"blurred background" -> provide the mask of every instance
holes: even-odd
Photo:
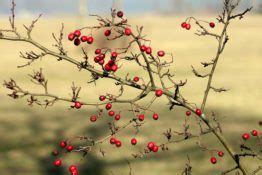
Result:
[[[149,119],[137,136],[138,145],[134,147],[130,145],[130,139],[135,135],[135,129],[131,127],[117,136],[123,141],[123,147],[119,149],[111,146],[106,142],[100,146],[106,152],[106,156],[102,158],[98,148],[92,154],[88,154],[84,160],[79,162],[81,155],[68,155],[64,160],[64,168],[59,169],[53,168],[52,163],[54,159],[51,155],[51,151],[58,146],[59,140],[78,135],[83,135],[98,138],[110,133],[107,127],[107,123],[110,119],[106,116],[94,124],[89,122],[89,115],[94,114],[95,108],[84,108],[80,110],[68,110],[70,104],[61,102],[50,108],[45,109],[39,106],[29,107],[26,103],[26,99],[13,100],[6,95],[8,91],[1,85],[0,90],[0,136],[1,140],[0,149],[0,174],[57,175],[68,174],[66,166],[76,162],[81,165],[80,174],[85,175],[89,174],[102,175],[114,174],[127,175],[129,170],[126,159],[130,160],[135,175],[168,175],[181,174],[189,154],[194,174],[199,175],[203,173],[217,175],[227,168],[233,167],[233,163],[227,155],[214,166],[209,163],[210,154],[202,151],[195,144],[197,140],[193,140],[171,145],[169,151],[163,152],[141,159],[132,159],[131,153],[137,153],[142,150],[148,141],[156,140],[160,143],[165,140],[162,134],[167,129],[181,130],[185,116],[185,110],[178,108],[169,112],[165,98],[157,100],[153,107],[158,109],[160,118],[157,122]],[[193,15],[199,19],[216,22],[216,17],[222,7],[222,0],[139,0],[80,0],[76,1],[62,0],[57,1],[51,0],[17,0],[17,26],[19,31],[25,34],[22,24],[28,24],[40,13],[44,14],[32,33],[34,39],[53,50],[52,32],[58,34],[62,21],[65,25],[65,34],[69,33],[79,27],[96,24],[96,20],[87,14],[94,14],[109,15],[111,7],[123,10],[130,23],[134,26],[144,26],[144,32],[151,41],[151,45],[155,54],[159,49],[175,55],[175,61],[171,69],[175,74],[176,81],[187,79],[188,83],[181,91],[185,98],[199,105],[203,96],[206,80],[194,77],[190,65],[194,65],[200,72],[208,72],[200,66],[200,62],[212,59],[216,51],[217,43],[212,38],[195,36],[193,31],[197,29],[194,25],[191,31],[182,30],[180,24],[189,16]],[[240,21],[236,19],[231,25],[229,31],[230,39],[218,65],[214,80],[214,86],[231,90],[225,93],[217,93],[211,92],[208,99],[207,112],[215,111],[221,120],[226,138],[238,150],[238,146],[241,142],[241,134],[256,128],[260,130],[258,123],[262,115],[261,105],[262,101],[261,81],[262,69],[262,15],[262,0],[244,0],[239,8],[240,11],[250,6],[254,7],[253,11]],[[96,86],[85,83],[90,79],[90,74],[84,71],[79,72],[70,63],[60,62],[49,56],[44,58],[28,67],[18,69],[17,66],[26,62],[18,56],[20,51],[38,50],[27,44],[19,42],[12,42],[0,40],[0,82],[13,77],[22,88],[35,92],[39,92],[43,90],[32,83],[27,75],[42,67],[49,82],[49,92],[61,96],[69,97],[72,80],[77,85],[82,87],[81,98],[85,101],[97,101],[99,95],[108,93],[117,93],[118,89],[114,87],[114,82],[109,80],[99,80]],[[102,31],[95,33],[95,41],[93,45],[85,47],[91,58],[95,48],[107,45],[113,48],[119,45],[123,46],[127,44],[129,40],[122,40],[113,44],[105,42]],[[9,28],[8,17],[10,10],[10,0],[0,0],[0,28]],[[137,75],[147,79],[147,74],[133,63],[128,63],[117,74],[123,76],[129,71],[131,77]],[[75,48],[71,42],[65,40],[64,44],[70,55],[81,61],[81,47]],[[217,149],[221,148],[213,136],[207,135],[202,138],[203,143],[212,148]],[[262,162],[251,158],[245,162],[249,172]],[[131,115],[126,112],[119,123],[123,124],[130,119]],[[131,97],[139,92],[127,88],[128,93],[124,97]],[[195,119],[190,119],[191,132],[196,131]],[[218,33],[221,27],[218,23],[213,31]],[[120,109],[126,106],[115,106]]]

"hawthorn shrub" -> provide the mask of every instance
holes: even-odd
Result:
[[[156,140],[148,140],[148,142],[140,152],[131,154],[135,158],[141,158],[149,154],[159,153],[161,151],[167,151],[169,144],[180,142],[208,134],[212,134],[217,140],[217,144],[223,145],[223,150],[208,147],[201,142],[197,143],[200,149],[210,153],[210,164],[218,164],[220,159],[227,153],[235,163],[235,167],[228,167],[221,171],[223,175],[232,172],[240,172],[244,175],[257,173],[261,170],[261,166],[251,172],[247,172],[246,167],[241,161],[246,157],[251,157],[261,160],[261,132],[255,129],[251,131],[246,131],[238,138],[244,140],[240,146],[242,152],[236,152],[226,140],[222,133],[221,125],[214,112],[210,114],[205,112],[205,108],[210,90],[217,92],[224,92],[228,89],[214,87],[212,83],[217,64],[229,40],[228,31],[231,21],[243,18],[245,14],[251,10],[251,7],[241,12],[235,12],[241,0],[224,0],[224,4],[222,12],[215,21],[206,21],[200,20],[194,17],[190,17],[181,23],[181,29],[192,30],[193,25],[198,28],[195,35],[211,37],[217,41],[217,51],[212,60],[200,63],[206,68],[209,69],[209,73],[203,74],[198,71],[192,66],[192,71],[196,77],[207,79],[206,89],[202,100],[198,105],[185,98],[179,90],[188,83],[185,81],[176,81],[171,69],[174,59],[172,54],[162,50],[155,49],[150,46],[151,41],[143,33],[143,27],[131,27],[129,24],[124,12],[113,9],[109,18],[104,18],[98,15],[90,15],[98,19],[98,25],[84,27],[79,29],[74,29],[65,37],[63,24],[58,36],[52,34],[55,44],[56,52],[35,41],[31,34],[36,24],[42,15],[37,18],[28,26],[24,25],[26,31],[26,35],[19,33],[15,24],[15,9],[16,3],[12,1],[11,15],[9,19],[10,23],[10,29],[0,29],[0,40],[20,41],[29,43],[39,50],[38,52],[32,50],[20,53],[20,57],[28,61],[23,65],[17,66],[20,68],[27,66],[47,56],[51,56],[62,62],[69,62],[80,71],[87,71],[92,75],[92,79],[87,83],[93,83],[106,79],[110,79],[115,82],[116,88],[119,88],[119,94],[102,94],[98,96],[96,102],[80,100],[80,94],[81,88],[72,83],[72,90],[70,98],[63,97],[50,93],[48,87],[48,82],[41,69],[33,72],[30,76],[33,83],[43,87],[44,93],[35,93],[28,91],[17,84],[14,78],[4,82],[4,86],[11,91],[8,95],[14,99],[23,98],[27,98],[27,102],[30,106],[34,104],[46,107],[50,107],[60,101],[68,102],[70,109],[77,111],[90,106],[95,106],[98,111],[89,117],[90,124],[98,122],[101,120],[115,119],[108,122],[108,126],[110,133],[101,138],[91,138],[87,136],[79,136],[69,139],[61,140],[52,153],[56,159],[53,163],[54,166],[59,167],[63,166],[63,159],[61,155],[77,153],[81,153],[85,156],[92,152],[94,148],[105,142],[117,148],[123,147],[122,142],[123,138],[119,137],[117,133],[124,132],[127,127],[134,127],[137,131],[146,124],[145,120],[158,120],[160,117],[156,109],[151,108],[152,104],[159,98],[166,98],[169,102],[169,110],[179,107],[185,110],[185,120],[182,131],[176,131],[169,129],[163,134],[166,138],[166,143],[161,143]],[[86,48],[96,42],[96,33],[103,33],[105,39],[112,42],[117,42],[120,38],[124,38],[129,41],[127,45],[121,48],[109,48],[102,45],[95,49],[92,53],[88,53]],[[148,77],[141,77],[138,75],[131,77],[128,73],[125,77],[118,75],[118,69],[124,69],[129,62],[135,62],[138,67],[143,69],[147,73]],[[70,57],[69,52],[65,50],[64,44],[73,44],[77,47],[82,46],[82,52],[83,56],[82,60]],[[199,133],[191,133],[188,122],[189,118],[195,118],[199,129]],[[139,90],[140,92],[137,96],[128,98],[123,98],[127,87]],[[124,113],[130,113],[134,116],[126,123],[121,126],[118,122]],[[78,164],[73,164],[68,167],[68,172],[73,175],[78,175]],[[182,173],[187,175],[191,174],[192,168],[189,162]],[[124,110],[114,107],[116,103],[125,104],[129,107]],[[134,137],[129,140],[131,145],[136,146],[139,142],[138,138]],[[147,99],[147,104],[142,106],[139,102],[143,99],[148,98],[150,94],[154,94],[152,98]],[[223,28],[219,33],[215,33],[212,29],[218,26],[219,25]],[[250,139],[255,139],[258,144],[252,146],[249,142]],[[139,52],[130,51],[132,47],[137,47]],[[130,174],[132,174],[130,163],[128,163],[130,168]],[[256,151],[258,146],[260,151]]]

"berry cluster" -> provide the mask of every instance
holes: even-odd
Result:
[[[69,33],[68,38],[68,40],[73,41],[74,41],[74,45],[78,46],[82,43],[80,42],[87,42],[88,44],[92,44],[94,42],[94,38],[92,36],[88,36],[84,35],[81,36],[81,32],[80,30],[76,30],[73,32]]]
[[[191,17],[192,18],[187,19],[186,21],[181,23],[181,27],[187,30],[190,30],[191,28],[190,19],[196,20],[195,19]],[[215,27],[215,23],[213,22],[208,22],[204,21],[202,22],[208,23],[211,28],[214,28]],[[198,25],[200,25],[199,22],[200,21],[197,21]]]
[[[243,134],[242,135],[242,139],[246,141],[250,139],[250,134],[249,133],[245,133]],[[257,137],[259,134],[260,133],[256,130],[253,130],[250,132],[252,136]]]
[[[71,145],[67,145],[69,144],[65,141],[61,141],[59,145],[62,150],[60,151],[65,151],[67,153],[71,152],[72,150],[73,152],[74,147]],[[70,165],[68,169],[71,174],[72,175],[78,175],[78,171],[77,166],[73,165]],[[60,159],[56,159],[53,164],[54,164],[54,166],[58,167],[62,166],[62,160]],[[59,155],[59,151],[57,150],[55,150],[52,152],[53,156],[57,156]]]

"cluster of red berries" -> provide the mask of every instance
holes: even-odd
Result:
[[[152,54],[152,48],[150,46],[142,45],[140,47],[140,51],[143,52],[144,52],[149,55]],[[157,52],[157,54],[160,58],[161,57],[165,56],[165,52],[161,50]]]
[[[110,139],[110,144],[114,145],[119,148],[120,147],[122,146],[122,142],[119,140],[113,137]]]
[[[74,41],[74,45],[78,46],[79,44],[80,46],[81,42],[87,42],[88,44],[92,44],[94,42],[94,38],[92,36],[88,36],[84,35],[81,36],[81,32],[80,30],[76,30],[73,32],[69,33],[68,38],[68,40],[73,41]]]
[[[242,139],[245,140],[249,140],[250,138],[250,134],[249,133],[246,133],[242,134]],[[259,134],[260,133],[256,130],[253,130],[250,132],[252,136],[257,137]]]
[[[72,145],[68,145],[66,141],[61,141],[59,145],[62,149],[66,149],[67,153],[68,152],[74,151],[72,150],[74,149]],[[69,167],[69,171],[71,174],[72,175],[78,175],[78,171],[77,166],[73,165],[72,165],[70,166]],[[62,166],[62,160],[60,159],[56,159],[53,164],[54,164],[54,166],[58,167]],[[59,151],[57,150],[55,150],[51,153],[55,156],[58,156],[59,155]]]
[[[156,152],[154,153],[158,152],[159,147],[153,142],[150,142],[147,144],[147,148],[151,151]]]
[[[112,52],[111,55],[110,60],[105,64],[104,69],[104,70],[110,72],[108,71],[113,71],[113,72],[117,71],[118,67],[118,65],[116,63],[116,59],[118,55],[118,53],[116,52]],[[101,49],[96,49],[95,52],[96,56],[94,58],[94,62],[99,64],[99,65],[103,66],[105,62],[105,53],[102,53]]]
[[[214,156],[213,155],[210,159],[210,161],[212,164],[216,164],[217,162],[217,158]],[[219,157],[223,157],[224,156],[224,152],[222,151],[218,151],[217,154]]]
[[[195,113],[199,116],[203,115],[202,114],[202,113],[201,109],[197,108],[195,111]],[[189,111],[186,111],[186,116],[190,116],[191,115],[191,111],[187,110]]]
[[[186,22],[182,22],[181,25],[181,27],[187,30],[190,30],[191,28],[191,24]],[[213,22],[209,22],[209,26],[212,28],[216,27],[215,26],[215,23]]]

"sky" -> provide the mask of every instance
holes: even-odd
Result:
[[[88,13],[93,14],[107,13],[111,7],[114,1],[119,4],[122,4],[121,7],[126,13],[134,14],[135,13],[149,13],[154,12],[158,13],[171,12],[178,13],[182,12],[200,10],[206,11],[209,10],[216,9],[222,5],[222,0],[87,0],[87,5]],[[77,15],[79,6],[79,0],[16,0],[17,6],[17,13],[34,13],[44,13],[49,15],[62,14]],[[0,0],[0,14],[9,14],[10,10],[10,4],[11,0]],[[254,0],[243,0],[242,5],[246,6],[250,5],[250,1],[256,1]],[[258,3],[262,3],[262,0],[257,0]]]

